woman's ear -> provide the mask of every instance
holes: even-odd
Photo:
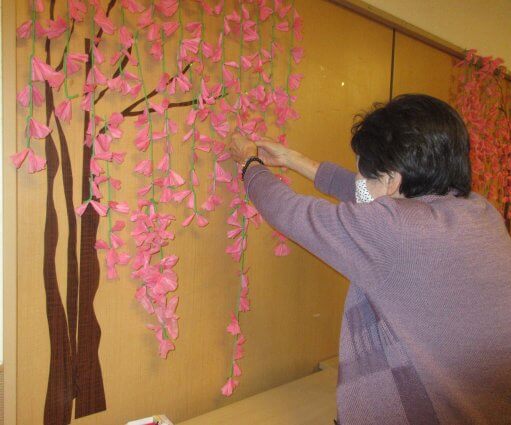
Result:
[[[394,198],[398,197],[402,197],[402,196],[399,191],[400,186],[402,181],[402,177],[400,173],[398,172],[392,172],[387,175],[388,176],[387,183],[387,195]]]

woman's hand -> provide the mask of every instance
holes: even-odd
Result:
[[[319,163],[303,155],[296,151],[290,149],[279,143],[274,142],[270,139],[265,137],[255,143],[237,133],[231,137],[231,142],[228,148],[233,159],[243,165],[250,156],[257,156],[268,166],[282,166],[293,170],[301,174],[310,180],[314,180],[319,166]]]
[[[258,149],[255,143],[242,136],[238,134],[234,134],[231,139],[231,143],[229,144],[228,149],[233,159],[240,164],[244,164],[247,159],[258,154]]]
[[[280,166],[292,169],[310,180],[314,181],[317,171],[319,167],[319,163],[294,150],[290,149],[279,143],[274,142],[267,138],[263,138],[262,140],[255,142],[258,148],[258,155],[265,164],[271,166]]]
[[[262,138],[261,140],[255,142],[258,148],[258,155],[265,164],[269,166],[276,166],[289,167],[290,161],[291,156],[297,153],[279,143],[277,143],[268,138]]]

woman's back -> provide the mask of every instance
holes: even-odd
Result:
[[[345,308],[341,346],[339,398],[341,423],[437,423],[511,423],[511,261],[511,240],[497,211],[479,195],[471,194],[468,199],[451,196],[427,196],[416,199],[388,199],[375,201],[391,204],[397,217],[389,226],[399,228],[400,242],[390,258],[393,263],[384,282],[353,281]]]

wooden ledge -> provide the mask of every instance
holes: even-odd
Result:
[[[338,371],[339,363],[338,356],[337,356],[324,360],[319,363],[319,368],[320,370],[333,369],[337,372]]]
[[[178,425],[241,425],[280,425],[284,424],[303,425],[332,425],[336,414],[336,399],[337,369],[330,367],[324,370],[292,382],[234,403],[230,405],[213,411],[206,414],[181,423]]]

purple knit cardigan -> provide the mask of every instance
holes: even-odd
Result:
[[[385,196],[366,204],[355,204],[354,199],[354,174],[332,163],[325,162],[320,165],[315,180],[316,189],[343,201],[337,205],[320,198],[299,195],[276,178],[266,167],[258,165],[249,168],[245,177],[245,187],[250,199],[268,223],[351,280],[345,305],[341,332],[339,374],[337,395],[338,421],[342,424],[384,425],[419,424],[511,424],[511,241],[500,215],[485,199],[472,192],[468,198],[435,195],[409,199],[395,199]]]

